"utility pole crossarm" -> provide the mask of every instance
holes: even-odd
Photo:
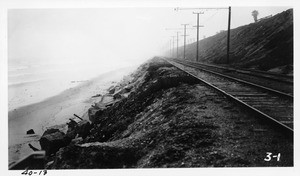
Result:
[[[204,8],[206,7],[200,8],[182,8],[178,7],[174,9],[175,11],[184,10],[217,10],[228,9],[228,7],[208,7]]]
[[[204,14],[204,12],[193,12],[193,14]]]
[[[229,64],[230,56],[230,33],[231,17],[231,6],[227,7],[214,7],[198,8],[182,8],[178,7],[174,9],[175,11],[184,10],[228,10],[228,23],[227,40],[227,64]],[[202,12],[198,12],[200,13],[195,13],[193,14],[197,14],[197,29],[199,29],[199,14],[204,13]],[[198,44],[199,30],[197,30],[197,61],[198,59]]]

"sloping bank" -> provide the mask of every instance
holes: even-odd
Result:
[[[292,146],[280,134],[270,133],[264,138],[259,134],[253,135],[253,132],[245,122],[247,118],[240,109],[229,103],[223,103],[225,98],[199,84],[198,80],[182,72],[160,59],[155,58],[140,66],[136,71],[114,87],[110,88],[106,97],[112,96],[114,101],[107,104],[96,103],[89,110],[89,116],[91,123],[83,120],[78,124],[69,123],[69,129],[66,135],[60,132],[54,131],[64,141],[57,147],[47,148],[48,160],[47,168],[58,169],[93,168],[122,168],[145,167],[195,167],[218,166],[249,166],[264,165],[262,161],[258,161],[267,151],[274,148],[273,142],[277,143],[275,148],[289,150],[292,157]],[[285,165],[292,165],[288,160],[278,163]],[[258,123],[254,119],[252,123]],[[249,135],[253,136],[250,140]]]

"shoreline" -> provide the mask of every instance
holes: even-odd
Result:
[[[68,89],[54,96],[47,98],[40,102],[17,108],[8,112],[8,133],[9,155],[9,163],[17,160],[27,155],[32,151],[28,146],[29,143],[38,148],[40,148],[38,141],[43,132],[48,128],[54,126],[62,128],[64,123],[65,125],[69,118],[72,118],[74,113],[80,116],[84,119],[88,119],[87,115],[87,111],[93,103],[100,101],[101,97],[92,97],[97,94],[104,94],[113,83],[119,81],[133,70],[133,67],[128,67],[104,73],[85,82],[74,87]],[[35,135],[26,135],[26,131],[32,129],[35,131]]]

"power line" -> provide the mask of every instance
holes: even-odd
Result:
[[[178,7],[174,9],[175,11],[184,10],[215,10],[228,9],[228,7],[211,7],[197,8],[182,8]]]
[[[225,9],[227,10],[228,8],[228,26],[227,41],[227,64],[229,64],[229,60],[230,54],[229,55],[230,49],[230,31],[231,15],[231,6],[227,7],[215,7],[209,8],[211,7],[203,8],[180,8],[178,7],[174,9],[175,11],[184,10],[220,10]]]
[[[177,30],[189,29],[193,30],[195,28],[189,28],[185,27],[187,28],[165,28],[165,30]],[[179,55],[178,53],[179,43],[179,33],[181,32],[177,31],[176,31],[177,35],[177,59]]]
[[[217,11],[212,15],[210,16],[202,22],[202,24],[206,23],[206,22],[214,17],[218,12]]]

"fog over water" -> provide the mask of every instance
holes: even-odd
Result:
[[[103,73],[110,71],[112,68],[108,66],[101,66],[90,64],[54,64],[50,65],[22,65],[18,66],[14,65],[9,67],[8,80],[8,107],[10,111],[15,108],[44,100],[44,99],[55,95],[61,92],[66,89],[76,86],[85,82],[90,79],[95,77]]]

